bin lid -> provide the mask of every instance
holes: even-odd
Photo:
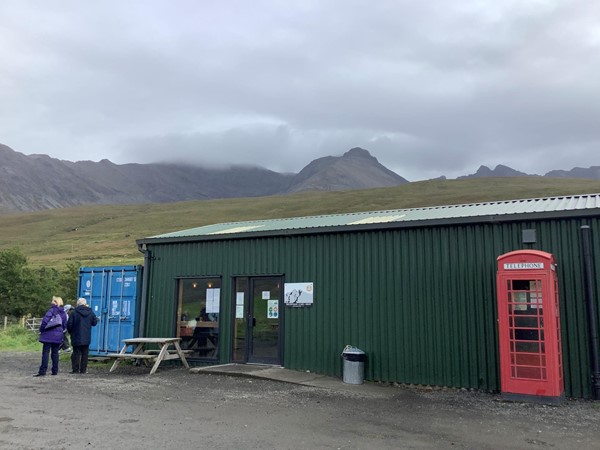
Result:
[[[350,346],[346,346],[343,351],[342,354],[365,354],[365,352],[355,347]]]

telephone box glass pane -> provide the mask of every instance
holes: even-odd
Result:
[[[541,368],[531,367],[517,367],[516,370],[517,375],[516,378],[533,379],[542,379],[542,372]]]
[[[517,316],[516,318],[515,316],[514,326],[520,328],[535,328],[537,329],[539,325],[539,321],[537,316]]]
[[[523,292],[514,292],[512,295],[512,310],[515,311],[527,311],[527,294]]]
[[[513,378],[534,379],[546,379],[546,363],[544,343],[541,280],[508,280],[508,319],[510,342],[510,354],[511,371]]]
[[[541,350],[540,349],[539,343],[533,342],[516,342],[516,352],[520,352],[537,353]]]

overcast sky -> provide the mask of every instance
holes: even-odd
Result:
[[[593,0],[460,0],[278,1],[122,0],[84,1],[0,1],[0,142],[24,154],[42,153],[69,161],[108,159],[116,163],[174,161],[205,165],[253,164],[279,171],[296,172],[317,157],[342,154],[354,146],[363,147],[387,167],[412,181],[446,175],[450,178],[475,172],[479,166],[503,164],[524,172],[542,174],[550,170],[600,165],[600,2]]]

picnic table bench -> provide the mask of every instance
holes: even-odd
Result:
[[[149,374],[154,374],[162,361],[176,359],[180,359],[185,367],[189,369],[189,365],[185,356],[186,351],[181,350],[179,343],[181,338],[162,338],[152,337],[150,338],[132,338],[123,340],[124,345],[119,353],[113,353],[106,355],[115,360],[109,372],[113,372],[119,366],[121,362],[127,359],[150,361],[155,361]],[[159,346],[159,350],[145,349],[146,344],[155,344]],[[127,348],[133,344],[135,347],[132,353],[127,353]],[[169,348],[173,346],[172,350]]]

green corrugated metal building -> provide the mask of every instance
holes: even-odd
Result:
[[[287,368],[340,376],[342,368],[341,352],[348,343],[366,352],[365,378],[369,380],[499,390],[499,366],[495,275],[497,256],[517,249],[538,249],[555,255],[559,285],[565,390],[566,396],[591,397],[590,371],[580,227],[590,225],[595,267],[600,267],[600,194],[558,197],[284,219],[218,224],[140,239],[136,243],[145,255],[142,324],[144,336],[180,336],[194,363],[257,363],[280,364]],[[598,304],[598,287],[596,283],[594,301]]]

